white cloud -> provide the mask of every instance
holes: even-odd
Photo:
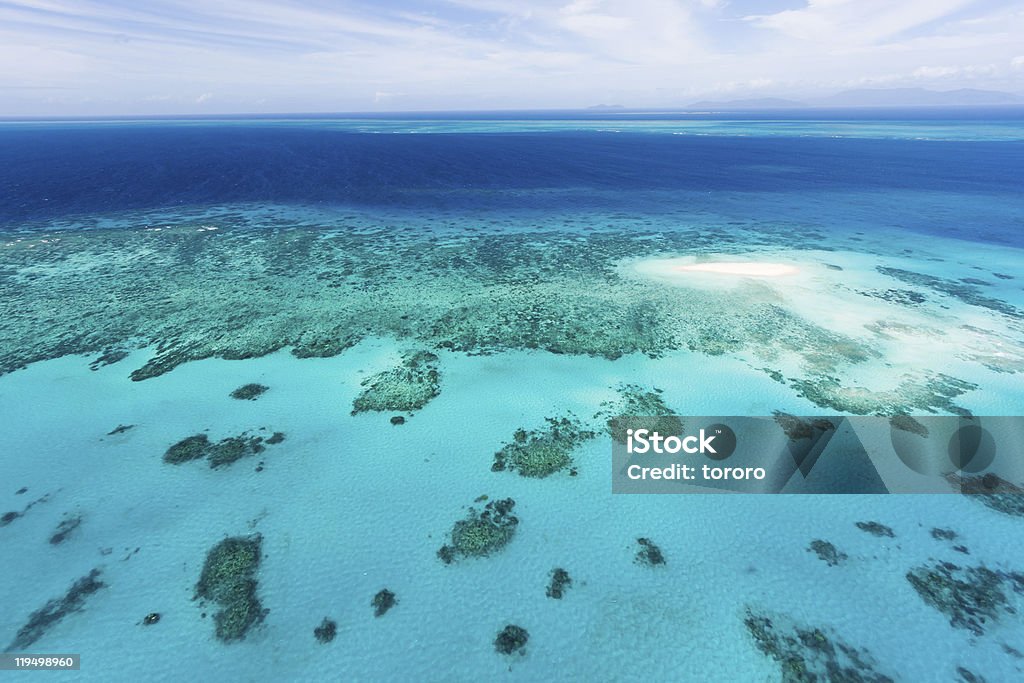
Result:
[[[21,88],[16,97],[0,98],[0,115],[26,113],[103,113],[275,111],[344,111],[372,107],[409,109],[585,106],[603,101],[638,106],[679,106],[714,91],[782,96],[867,84],[965,86],[1020,90],[1024,13],[1010,0],[811,0],[798,9],[744,17],[725,0],[452,0],[414,8],[399,1],[358,6],[347,0],[331,3],[300,0],[287,4],[262,0],[152,0],[136,5],[118,5],[100,0],[15,0],[0,4],[0,87]],[[49,106],[38,88],[62,89],[59,112]],[[153,93],[180,93],[160,100]]]

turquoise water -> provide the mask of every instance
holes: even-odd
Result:
[[[966,496],[612,495],[610,416],[643,412],[683,415],[1020,415],[1024,404],[1024,270],[1020,119],[684,119],[640,120],[452,118],[13,123],[0,125],[5,195],[0,201],[0,515],[0,636],[6,651],[80,653],[84,679],[212,677],[228,680],[785,680],[796,671],[861,680],[957,680],[959,668],[992,681],[1021,677],[1023,643],[1019,481],[1003,481],[1002,497]],[[781,264],[787,276],[729,275],[651,270],[657,262]]]

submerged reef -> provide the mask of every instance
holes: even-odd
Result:
[[[569,574],[565,569],[559,567],[552,570],[549,584],[546,591],[547,597],[555,599],[562,599],[565,591],[572,585],[572,580]]]
[[[80,525],[83,519],[82,515],[76,515],[72,516],[67,516],[60,522],[48,541],[52,545],[58,545],[64,542]]]
[[[103,362],[125,363],[130,350],[153,349],[146,363],[129,371],[137,382],[169,372],[182,363],[206,358],[245,359],[288,349],[298,357],[337,355],[366,337],[390,337],[421,350],[396,367],[371,378],[353,409],[413,411],[437,394],[438,385],[424,356],[445,348],[479,355],[520,348],[615,359],[634,352],[655,358],[676,350],[712,355],[735,354],[824,408],[859,414],[912,414],[917,411],[957,411],[956,398],[974,385],[929,371],[928,358],[901,369],[896,388],[888,383],[892,373],[858,372],[857,377],[885,376],[886,385],[847,386],[850,369],[883,369],[882,336],[830,329],[762,286],[714,289],[686,288],[623,275],[619,265],[632,259],[670,254],[747,253],[753,248],[820,249],[822,235],[813,227],[797,225],[702,225],[700,230],[669,231],[645,227],[627,216],[606,215],[599,230],[580,232],[577,226],[483,228],[461,215],[450,222],[466,224],[466,229],[444,229],[418,218],[376,215],[310,219],[228,209],[167,215],[129,214],[118,218],[118,228],[29,233],[4,242],[0,255],[0,375],[37,361],[73,354],[97,354]],[[891,268],[881,272],[912,287],[942,293],[908,309],[941,327],[937,299],[954,299],[1020,320],[1020,311],[969,284]],[[1020,333],[993,328],[965,337],[956,354],[1016,372],[1024,359],[997,355],[994,339],[1006,349],[1020,347]],[[662,414],[661,407],[634,407],[618,414]],[[680,223],[693,222],[681,212]]]
[[[242,400],[255,400],[264,393],[269,390],[268,386],[257,383],[250,383],[242,386],[231,392],[230,396],[235,399]]]
[[[504,548],[512,540],[519,523],[518,518],[511,514],[516,502],[510,498],[488,502],[482,513],[471,507],[465,518],[456,522],[450,533],[450,542],[439,549],[438,556],[446,565],[461,557],[485,557]]]
[[[210,441],[206,434],[199,434],[187,437],[169,447],[162,457],[165,463],[177,465],[197,459],[206,458],[210,467],[215,469],[229,465],[245,457],[259,454],[266,450],[266,445],[276,445],[284,440],[284,432],[274,432],[272,436],[265,439],[261,436],[245,434],[227,438],[215,443]]]
[[[229,537],[216,544],[208,551],[201,574],[195,588],[195,598],[215,603],[220,608],[214,616],[216,638],[224,643],[243,639],[251,627],[263,620],[266,614],[257,595],[257,574],[261,558],[262,535],[257,534],[252,536]]]
[[[572,453],[579,444],[596,436],[594,432],[583,429],[580,423],[572,414],[559,418],[545,418],[549,425],[546,430],[527,431],[521,428],[516,431],[511,442],[507,444],[494,456],[493,471],[507,470],[516,472],[525,477],[544,478],[554,473],[571,467],[573,463]]]
[[[617,443],[626,443],[628,430],[647,429],[665,436],[682,434],[684,426],[682,421],[670,407],[666,405],[661,396],[661,389],[648,390],[638,385],[626,384],[618,387],[619,399],[615,401],[602,403],[602,410],[594,417],[606,419],[607,431]]]
[[[639,547],[634,558],[635,563],[645,566],[651,567],[666,564],[666,560],[659,546],[649,539],[644,537],[639,537],[636,541]]]
[[[964,567],[945,561],[934,562],[916,567],[906,574],[907,579],[925,603],[933,607],[948,617],[951,625],[957,628],[965,629],[979,636],[985,634],[985,629],[1005,614],[1017,614],[1017,609],[1010,601],[1009,593],[1024,594],[1024,574],[1017,572],[1007,573],[990,569],[984,566]]]
[[[337,623],[325,616],[320,625],[314,629],[314,636],[318,642],[325,644],[334,640],[337,632]]]
[[[385,588],[378,592],[371,601],[371,605],[374,609],[374,617],[380,617],[387,613],[390,609],[396,605],[398,601],[395,594],[391,591]]]
[[[516,625],[510,624],[504,627],[497,635],[494,642],[495,650],[499,653],[505,655],[525,655],[525,647],[529,639],[529,635],[526,629]]]
[[[895,538],[895,533],[891,528],[878,522],[872,521],[868,521],[866,522],[856,522],[855,525],[858,529],[877,537],[882,537]]]
[[[783,615],[770,615],[748,608],[744,620],[747,629],[758,649],[778,663],[782,679],[785,683],[814,683],[818,681],[842,681],[846,683],[892,683],[894,679],[878,671],[871,655],[865,649],[858,649],[821,627],[802,626]]]
[[[877,270],[881,273],[897,279],[909,284],[925,287],[942,294],[952,297],[970,305],[989,309],[1018,320],[1024,320],[1024,312],[1004,301],[987,296],[973,283],[947,279],[897,268],[878,266]]]
[[[835,566],[845,561],[848,557],[846,554],[840,551],[830,542],[818,539],[811,541],[807,551],[814,553],[823,561],[830,566]]]
[[[440,393],[440,375],[438,369],[438,358],[435,354],[425,351],[405,353],[399,366],[381,372],[363,381],[364,391],[354,400],[352,414],[368,411],[382,412],[391,411],[414,411],[421,408]]]
[[[948,476],[948,480],[964,494],[975,500],[979,501],[992,509],[1005,514],[1018,517],[1024,517],[1024,489],[992,473],[976,476],[959,476],[954,473]]]
[[[92,569],[89,574],[75,581],[63,597],[50,600],[41,608],[30,615],[28,621],[18,632],[14,640],[5,648],[4,652],[14,652],[25,651],[44,635],[48,629],[55,625],[69,614],[82,611],[86,598],[105,586],[99,578],[101,574],[100,569]]]

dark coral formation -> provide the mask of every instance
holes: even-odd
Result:
[[[142,621],[143,625],[147,626],[154,625],[159,622],[161,618],[160,614],[156,612],[153,612],[146,615]]]
[[[162,458],[164,462],[170,464],[179,464],[201,458],[206,457],[211,444],[206,434],[199,434],[187,437],[169,447]]]
[[[987,296],[973,284],[938,277],[897,268],[878,266],[877,271],[907,283],[928,288],[961,301],[967,304],[989,309],[1018,320],[1024,320],[1024,312],[1004,301]]]
[[[992,473],[979,476],[966,476],[962,477],[955,474],[949,475],[949,481],[963,493],[993,509],[1007,515],[1019,517],[1024,517],[1024,489]]]
[[[666,564],[666,560],[659,546],[649,539],[644,537],[639,537],[636,541],[639,547],[634,558],[635,563],[645,566],[652,567]]]
[[[952,626],[968,630],[977,635],[983,635],[990,622],[996,622],[1002,614],[1016,613],[1016,609],[1010,602],[1008,590],[1018,594],[1024,593],[1024,574],[1014,572],[1008,573],[991,570],[983,565],[972,567],[962,567],[949,562],[941,561],[916,567],[906,574],[906,578],[924,601],[948,617]]]
[[[872,290],[858,292],[867,297],[875,298],[906,306],[915,306],[923,303],[926,299],[923,295],[918,292],[912,290],[898,289],[890,289],[886,290]]]
[[[0,515],[0,528],[7,526],[23,516],[37,504],[48,502],[49,494],[45,494],[39,498],[30,502],[20,511],[9,511]],[[17,496],[24,493],[29,489],[23,487],[16,492]]]
[[[572,414],[559,418],[546,418],[549,427],[544,430],[527,431],[523,429],[516,430],[512,441],[495,454],[492,470],[497,471],[507,470],[517,472],[524,477],[543,478],[562,470],[570,468],[573,462],[572,453],[581,443],[596,436],[594,432],[584,429]]]
[[[876,414],[881,415],[891,415],[902,414],[919,410],[930,413],[942,412],[963,415],[970,415],[969,411],[955,404],[952,400],[966,392],[978,389],[978,385],[940,373],[927,372],[919,376],[903,375],[896,389],[873,391],[865,387],[844,387],[836,377],[827,377],[814,380],[792,380],[790,384],[802,396],[820,406],[858,415]]]
[[[425,351],[406,353],[398,366],[381,372],[363,381],[364,391],[354,400],[352,414],[368,411],[381,412],[390,412],[399,411],[410,412],[420,409],[440,393],[440,374],[438,368],[438,358],[435,354]]]
[[[49,540],[50,545],[58,545],[64,542],[80,525],[83,519],[81,515],[67,516],[61,521]]]
[[[929,431],[925,425],[911,416],[905,415],[895,415],[890,417],[889,421],[892,428],[902,431],[915,434],[924,438],[928,438]]]
[[[333,641],[337,632],[337,623],[325,616],[320,625],[314,629],[314,635],[317,641],[323,644]]]
[[[100,569],[92,569],[89,574],[75,581],[64,596],[50,600],[41,608],[30,615],[28,621],[18,632],[14,640],[5,648],[6,652],[25,651],[45,634],[47,630],[58,623],[69,614],[82,611],[86,598],[105,586],[99,578],[101,574]]]
[[[808,548],[808,552],[814,552],[821,560],[826,562],[830,566],[835,566],[848,559],[847,555],[839,550],[830,542],[819,539],[814,539],[810,544]]]
[[[211,442],[206,434],[199,434],[187,437],[169,447],[163,457],[164,462],[175,465],[199,459],[206,458],[211,468],[225,467],[243,458],[259,454],[266,450],[266,445],[280,444],[286,436],[281,432],[274,432],[272,436],[265,439],[261,436],[245,433],[216,442]]]
[[[837,427],[832,420],[825,418],[810,418],[806,420],[780,411],[774,411],[773,415],[776,422],[783,430],[787,437],[792,441],[807,439],[818,436],[825,432],[833,430]]]
[[[270,389],[268,386],[257,383],[249,383],[237,388],[231,392],[230,396],[235,399],[242,400],[255,400]]]
[[[529,639],[529,635],[526,629],[516,625],[510,624],[504,627],[497,635],[494,642],[495,650],[499,653],[505,655],[524,655],[526,645]]]
[[[504,548],[512,539],[519,524],[518,518],[511,514],[516,502],[510,498],[488,502],[482,513],[471,507],[465,518],[456,522],[450,533],[450,543],[443,546],[438,552],[438,556],[446,565],[461,557],[485,557]]]
[[[930,534],[935,540],[951,541],[955,540],[959,535],[952,529],[936,528],[931,528]]]
[[[872,657],[866,650],[856,648],[823,628],[802,626],[782,615],[767,615],[748,608],[744,622],[758,649],[778,663],[782,679],[785,683],[816,683],[820,681],[842,681],[846,683],[892,683],[893,678],[878,671]]]
[[[552,570],[549,584],[546,590],[547,597],[555,599],[562,599],[565,591],[572,585],[572,580],[568,572],[564,569],[559,567]]]
[[[602,403],[602,411],[595,417],[605,417],[608,432],[617,443],[626,443],[628,430],[647,429],[665,436],[682,434],[684,425],[673,409],[666,405],[661,395],[661,389],[648,390],[635,384],[626,384],[618,387],[618,401]]]
[[[856,522],[855,526],[861,530],[878,537],[882,537],[895,538],[895,533],[891,528],[878,522],[872,521],[868,521],[866,522]]]
[[[777,378],[776,358],[800,371],[785,381],[819,406],[863,414],[943,410],[963,391],[917,369],[902,379],[897,389],[843,386],[839,379],[850,366],[881,361],[873,342],[834,332],[773,300],[731,291],[690,290],[623,275],[618,266],[625,260],[665,254],[738,253],[752,247],[819,248],[821,233],[811,226],[751,224],[743,227],[703,224],[700,230],[643,228],[631,217],[615,214],[590,216],[601,228],[586,233],[554,216],[542,229],[512,218],[494,227],[443,231],[401,215],[336,215],[327,230],[323,221],[275,214],[258,215],[228,208],[124,216],[122,228],[64,231],[57,240],[43,231],[6,244],[0,256],[3,295],[0,299],[0,374],[32,362],[72,354],[98,354],[111,361],[138,347],[155,349],[146,364],[130,373],[135,381],[155,377],[191,360],[252,358],[287,348],[300,357],[337,355],[367,336],[396,338],[432,353],[445,348],[479,354],[519,348],[616,358],[636,352],[655,357],[680,349],[707,354],[739,353]],[[918,288],[936,290],[1012,314],[1017,310],[981,293],[976,285],[891,269],[885,272]],[[431,393],[430,381],[400,393],[415,404]],[[378,232],[382,220],[395,227],[383,241]],[[917,310],[934,315],[936,295]],[[91,263],[90,269],[63,267],[76,259]],[[160,221],[161,230],[131,229]],[[264,227],[259,241],[251,239],[254,226]]]
[[[195,588],[195,598],[215,603],[220,609],[214,616],[216,638],[223,642],[231,642],[243,639],[252,627],[263,620],[266,614],[257,595],[257,575],[261,558],[262,537],[258,534],[252,536],[229,537],[216,544],[208,551],[200,577]]]
[[[125,359],[130,354],[127,350],[119,348],[117,349],[109,349],[103,352],[100,356],[90,363],[90,369],[96,371],[105,366],[113,364]]]
[[[385,588],[378,592],[371,601],[371,605],[374,609],[374,617],[380,617],[387,613],[390,609],[396,605],[398,601],[395,594],[391,591]]]

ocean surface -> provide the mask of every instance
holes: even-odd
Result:
[[[946,493],[921,495],[652,495],[611,493],[614,417],[624,415],[764,416],[792,428],[794,416],[878,416],[928,439],[922,419],[1024,415],[1024,109],[750,112],[569,112],[0,122],[0,652],[79,655],[85,680],[365,680],[1006,681],[1024,679],[1024,481],[1013,476],[1023,441],[1002,442],[994,465]]]

